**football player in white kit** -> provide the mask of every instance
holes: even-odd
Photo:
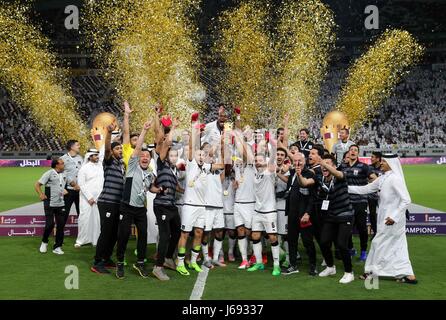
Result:
[[[243,154],[243,160],[238,158],[234,161],[234,165],[233,169],[235,173],[235,177],[234,184],[236,189],[234,207],[234,224],[237,231],[238,239],[238,245],[240,253],[242,257],[242,262],[238,268],[241,269],[245,269],[249,268],[249,264],[247,256],[248,246],[248,237],[250,237],[252,225],[252,217],[254,213],[256,199],[255,195],[254,186],[255,176],[256,172],[253,163],[254,158],[252,152],[251,147],[244,144],[241,135],[238,131],[234,131],[234,135],[236,147],[239,149],[239,153]]]
[[[278,228],[279,242],[283,245],[285,252],[286,256],[284,266],[289,266],[289,252],[287,238],[288,230],[287,226],[288,226],[287,218],[285,210],[286,210],[286,197],[287,183],[289,174],[289,160],[285,158],[287,158],[287,150],[282,148],[278,148],[276,152],[276,158],[277,166],[276,170],[277,174],[276,179],[276,204],[278,219]]]
[[[184,262],[186,250],[186,245],[189,233],[194,229],[194,237],[190,264],[188,266],[198,272],[202,271],[201,267],[197,264],[197,258],[201,249],[201,243],[203,232],[205,225],[206,212],[205,205],[207,182],[207,172],[219,169],[223,169],[224,165],[213,165],[204,163],[204,151],[198,150],[194,151],[192,137],[189,139],[188,160],[186,164],[186,183],[183,200],[183,205],[181,217],[181,235],[178,246],[178,260],[177,271],[183,275],[189,275],[188,271],[185,267]],[[193,132],[194,136],[198,135],[196,128],[198,114],[195,118],[193,115],[192,124]]]
[[[235,193],[236,191],[234,182],[236,177],[233,175],[232,166],[231,164],[225,164],[225,177],[223,183],[223,209],[225,221],[225,229],[228,234],[228,259],[231,263],[235,261],[234,252],[234,248],[236,241],[236,233],[234,219],[234,209]]]
[[[276,174],[276,166],[274,163],[275,153],[272,158],[268,160],[264,154],[257,154],[255,157],[256,174],[255,179],[255,212],[252,219],[252,232],[251,237],[253,241],[253,248],[256,259],[256,263],[247,270],[251,272],[259,270],[264,270],[264,265],[262,262],[262,252],[261,235],[264,230],[267,233],[271,244],[271,248],[274,264],[272,275],[278,277],[281,273],[279,259],[280,249],[277,234],[277,215],[275,190]]]
[[[203,265],[211,269],[215,266],[225,267],[226,265],[220,262],[218,258],[223,245],[224,231],[225,223],[223,209],[223,187],[222,182],[224,179],[224,166],[213,164],[213,170],[207,170],[207,180],[205,204],[206,208],[205,225],[204,233],[202,239],[202,251],[204,259]],[[221,143],[216,145],[211,146],[209,154],[205,154],[206,162],[213,163],[214,161],[213,155],[217,154],[217,150],[224,144]],[[213,249],[213,257],[211,262],[210,260],[208,250],[208,243],[209,235],[212,230],[214,236]],[[223,150],[221,150],[221,154],[216,157],[222,159],[223,159]],[[223,134],[220,138],[223,138]]]

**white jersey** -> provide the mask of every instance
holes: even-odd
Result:
[[[186,166],[186,183],[184,197],[184,204],[199,206],[205,206],[206,200],[207,176],[207,172],[210,170],[211,166],[210,164],[204,164],[200,167],[194,158],[192,161],[187,161]]]
[[[287,188],[287,183],[283,181],[277,176],[276,177],[276,186],[275,190],[276,194],[285,191]],[[277,210],[282,211],[284,211],[286,207],[286,199],[282,198],[276,198],[276,206]],[[284,176],[288,176],[290,175],[289,171],[284,174]]]
[[[255,211],[261,213],[265,213],[276,212],[276,200],[275,191],[276,173],[265,170],[263,172],[257,171],[255,178],[255,201],[256,199],[255,207]]]
[[[235,178],[238,183],[238,188],[235,195],[235,202],[240,203],[254,203],[256,200],[254,184],[255,181],[256,171],[253,165],[235,165],[234,168],[235,174]]]
[[[209,170],[207,173],[207,179],[206,196],[205,201],[206,207],[223,208],[223,188],[220,175],[222,172],[221,170],[217,170],[213,172]]]
[[[229,177],[225,177],[223,184],[223,203],[224,213],[234,213],[235,191],[233,185],[233,180]]]

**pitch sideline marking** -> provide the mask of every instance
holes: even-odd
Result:
[[[203,271],[198,274],[194,287],[190,296],[189,300],[201,300],[204,290],[209,271],[209,268],[203,266]]]

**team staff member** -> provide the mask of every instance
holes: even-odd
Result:
[[[343,163],[338,169],[344,172],[347,182],[349,186],[362,186],[367,185],[369,179],[376,179],[376,175],[370,171],[370,169],[368,165],[358,160],[359,148],[356,144],[349,147],[349,158],[348,163]],[[350,194],[350,199],[354,212],[354,224],[359,233],[361,250],[360,260],[365,261],[367,257],[368,232],[367,227],[367,213],[366,211],[368,203],[368,199],[367,195]],[[354,256],[356,252],[353,247],[352,237],[350,237],[349,248],[351,251],[351,255]]]
[[[288,238],[290,254],[290,266],[286,269],[282,271],[283,274],[288,275],[299,272],[297,266],[297,251],[299,234],[301,234],[303,243],[309,258],[310,268],[309,274],[313,276],[317,275],[316,266],[316,252],[313,240],[312,216],[313,197],[310,188],[305,188],[300,185],[297,175],[301,175],[305,178],[313,178],[314,174],[305,167],[305,159],[303,153],[298,153],[293,156],[294,169],[291,170],[288,182],[287,189],[290,190],[287,202],[288,230]]]
[[[321,207],[323,199],[321,199],[315,191],[316,190],[312,190],[313,202],[313,206],[311,218],[312,219],[313,233],[316,240],[320,247],[321,216]],[[308,160],[309,166],[309,170],[313,172],[314,175],[320,179],[322,176],[322,171],[320,163],[323,155],[324,155],[324,150],[323,146],[319,145],[314,145],[310,152]]]
[[[323,220],[321,235],[321,244],[323,256],[327,265],[326,269],[319,273],[320,278],[336,274],[336,268],[334,264],[333,254],[331,250],[331,245],[335,240],[342,257],[345,273],[339,282],[345,284],[354,280],[352,268],[351,257],[348,248],[348,243],[352,232],[353,212],[348,191],[348,185],[344,172],[336,170],[335,165],[336,161],[332,155],[323,155],[321,163],[323,177],[319,180],[314,178],[306,178],[297,170],[300,185],[308,187],[316,184],[319,193],[325,195],[322,204],[321,209]]]
[[[40,249],[40,253],[46,253],[50,235],[54,228],[54,218],[56,221],[56,236],[55,243],[53,247],[53,253],[60,255],[64,254],[62,248],[64,237],[65,216],[64,195],[68,192],[65,188],[66,182],[66,177],[64,171],[64,161],[60,158],[58,159],[54,159],[51,164],[51,169],[44,173],[40,179],[35,184],[35,189],[44,204],[45,220],[45,228]],[[45,185],[45,193],[42,193],[41,189],[41,185]]]
[[[173,133],[179,123],[175,120],[167,139],[156,146],[156,151],[159,156],[157,158],[157,172],[155,184],[159,189],[154,200],[154,211],[156,218],[159,231],[159,238],[157,250],[157,260],[152,272],[152,274],[160,280],[165,281],[170,279],[164,271],[164,265],[170,269],[176,270],[176,266],[173,260],[173,255],[178,243],[180,236],[181,221],[176,202],[176,189],[182,191],[178,184],[178,172],[176,166],[178,158],[178,151],[171,148]]]
[[[65,165],[65,171],[67,182],[66,188],[68,192],[64,197],[65,207],[65,224],[67,220],[73,203],[75,204],[76,212],[79,217],[80,212],[79,207],[79,194],[80,188],[77,182],[77,176],[80,169],[83,163],[83,157],[79,154],[80,148],[80,143],[76,140],[69,140],[66,145],[67,153],[61,157]]]
[[[355,145],[353,141],[349,140],[349,129],[345,128],[344,128],[340,130],[339,135],[339,140],[333,147],[333,152],[336,156],[337,166],[341,165],[343,158],[344,154],[348,151],[351,145]]]
[[[373,233],[372,239],[376,235],[377,231],[377,210],[379,197],[377,192],[368,194],[368,198],[369,214],[371,226]],[[378,177],[382,175],[383,171],[381,170],[382,154],[381,152],[373,152],[371,156],[371,162],[370,169],[372,173],[373,173]]]
[[[101,231],[96,248],[95,261],[90,270],[97,273],[109,273],[106,267],[115,267],[111,259],[112,254],[117,238],[119,219],[119,212],[124,184],[125,167],[122,161],[122,145],[117,142],[111,143],[111,132],[115,129],[115,125],[108,126],[105,140],[103,168],[104,170],[104,182],[103,189],[97,201],[101,222]]]
[[[297,143],[298,149],[299,147],[299,152],[303,153],[306,159],[308,159],[311,149],[312,151],[313,146],[313,142],[312,142],[308,140],[309,136],[309,130],[306,128],[304,128],[299,131],[299,140]]]
[[[119,280],[124,278],[124,261],[127,244],[130,236],[132,223],[134,223],[138,232],[137,245],[137,261],[132,267],[144,278],[148,277],[144,262],[146,253],[147,243],[147,221],[146,192],[149,190],[154,178],[153,173],[149,170],[150,158],[150,152],[146,149],[142,149],[142,147],[146,133],[151,127],[151,122],[147,121],[144,125],[132,155],[130,158],[125,177],[125,181],[120,210],[117,244],[117,253],[116,276]]]

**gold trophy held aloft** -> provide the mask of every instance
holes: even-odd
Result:
[[[344,113],[337,111],[332,111],[327,113],[323,120],[321,129],[321,133],[324,143],[325,148],[331,153],[334,145],[339,139],[339,131],[344,128],[349,128],[348,120]]]

